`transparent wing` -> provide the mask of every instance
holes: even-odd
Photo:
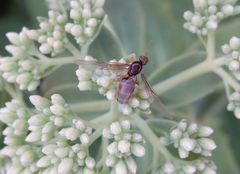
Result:
[[[126,63],[112,62],[97,61],[93,60],[83,60],[79,59],[74,62],[79,65],[88,70],[93,71],[100,69],[101,70],[108,71],[114,74],[114,78],[118,79],[123,77],[127,74],[128,70],[129,64]]]
[[[85,66],[87,68],[100,69],[104,69],[112,71],[114,71],[127,70],[129,66],[130,65],[126,63],[112,62],[107,62],[91,60],[83,60],[79,59],[75,61],[76,64]]]
[[[164,116],[165,117],[169,119],[172,118],[172,114],[171,114],[163,103],[160,99],[158,95],[156,94],[154,90],[150,85],[147,80],[144,74],[142,72],[141,75],[142,80],[144,83],[146,90],[147,91],[149,96],[153,98],[154,102],[156,102],[156,103],[160,109],[161,113],[162,111]]]

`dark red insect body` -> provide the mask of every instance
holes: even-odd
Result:
[[[137,84],[137,77],[136,77],[142,70],[142,66],[147,64],[148,62],[148,57],[144,56],[140,56],[139,60],[131,63],[128,69],[128,73],[126,78],[125,76],[121,81],[118,87],[117,94],[116,94],[118,102],[122,104],[127,103],[129,99],[134,91],[135,87],[136,82]]]

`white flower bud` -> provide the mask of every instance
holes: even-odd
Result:
[[[208,137],[209,136],[213,133],[213,129],[209,127],[205,126],[201,126],[203,127],[200,127],[198,131],[198,135],[201,137]]]
[[[111,137],[111,133],[109,129],[107,128],[103,129],[103,130],[102,134],[104,138],[106,138],[110,139]]]
[[[240,108],[238,107],[234,110],[234,114],[237,119],[240,119]]]
[[[39,131],[35,131],[33,132],[32,132],[29,134],[28,135],[25,140],[25,141],[33,143],[34,142],[36,142],[40,140],[41,138],[41,132]]]
[[[24,56],[24,51],[19,47],[17,47],[12,45],[8,45],[4,47],[6,48],[5,49],[11,54],[15,57],[20,56]]]
[[[193,13],[190,11],[185,11],[183,16],[185,20],[190,21],[192,18],[193,17]]]
[[[211,168],[207,167],[206,167],[203,172],[203,174],[217,174],[215,170]]]
[[[240,45],[240,39],[236,37],[233,37],[231,38],[229,43],[231,48],[234,50],[235,50],[239,49]]]
[[[26,84],[32,79],[32,75],[29,73],[21,73],[23,74],[19,74],[16,79],[16,82],[20,84]]]
[[[140,102],[140,106],[139,106],[141,109],[146,110],[150,107],[150,103],[146,100],[141,100]]]
[[[119,160],[118,162],[114,167],[115,174],[128,174],[126,166],[124,162],[122,161],[124,160]]]
[[[195,147],[196,142],[192,139],[188,138],[182,138],[180,141],[180,146],[187,151],[192,151]]]
[[[88,81],[83,81],[85,82],[80,82],[78,85],[79,90],[82,91],[91,90],[92,88],[92,82]]]
[[[119,140],[118,146],[118,150],[122,153],[129,153],[130,152],[130,148],[131,144],[126,140],[121,140],[120,142]]]
[[[35,154],[31,151],[27,151],[25,152],[21,155],[20,160],[23,166],[24,165],[26,167],[33,163],[36,157]]]
[[[130,99],[129,103],[131,107],[135,108],[139,106],[140,105],[140,101],[137,99],[133,97],[133,98]]]
[[[94,16],[97,18],[102,18],[103,17],[105,13],[103,9],[104,8],[96,8],[94,12]]]
[[[142,145],[138,144],[132,144],[131,146],[131,150],[134,155],[138,157],[143,157],[145,154],[145,149]]]
[[[218,9],[217,8],[216,6],[209,6],[208,11],[210,12],[208,13],[215,14],[216,13]]]
[[[228,16],[232,15],[234,11],[234,7],[232,5],[228,4],[227,4],[223,6],[222,9],[223,13]]]
[[[90,169],[93,169],[95,166],[95,160],[93,158],[89,157],[87,158],[86,158],[85,162],[87,167]]]
[[[25,32],[29,38],[33,40],[37,40],[39,36],[39,32],[35,30],[26,30]]]
[[[75,25],[71,27],[71,34],[76,37],[77,37],[81,36],[82,32],[82,27],[79,25]]]
[[[6,35],[8,39],[12,44],[17,45],[21,45],[21,42],[18,34],[14,32],[10,32],[6,33]]]
[[[237,71],[240,67],[240,65],[238,61],[237,60],[233,60],[229,62],[228,67],[230,71]]]
[[[126,162],[128,170],[129,171],[133,174],[136,174],[137,172],[137,165],[135,161],[132,157],[128,157],[126,160]]]
[[[64,46],[62,42],[58,40],[59,41],[54,41],[53,45],[54,51],[59,52],[61,52],[64,48]]]
[[[183,171],[187,174],[194,174],[196,171],[196,167],[192,165],[185,165],[187,166],[183,166]]]
[[[53,104],[60,104],[64,105],[65,104],[65,100],[64,99],[61,95],[57,94],[53,94],[51,97],[51,100]]]
[[[61,148],[57,148],[54,152],[56,156],[60,158],[64,158],[67,157],[69,150],[67,147],[59,147]]]
[[[90,140],[90,137],[85,133],[83,133],[80,137],[80,142],[81,140],[82,144],[88,144]]]
[[[44,54],[48,54],[51,53],[52,49],[52,48],[49,44],[45,43],[46,44],[42,44],[39,48],[39,51]]]
[[[91,10],[87,8],[85,8],[84,10],[83,8],[82,15],[84,18],[88,18],[91,17]]]
[[[36,89],[38,86],[40,82],[39,80],[37,81],[36,81],[33,80],[29,82],[27,89],[28,91],[32,91]]]
[[[125,104],[121,104],[120,106],[119,104],[120,110],[121,110],[123,114],[128,115],[130,115],[133,111],[131,107]]]
[[[188,157],[189,153],[188,151],[182,148],[178,148],[178,152],[181,159],[182,158],[183,159]]]
[[[111,101],[115,99],[115,91],[109,90],[106,94],[107,99]]]
[[[39,25],[41,29],[47,32],[51,30],[51,25],[46,21],[44,21],[39,24]]]
[[[0,67],[0,71],[6,71],[4,72],[8,71],[11,71],[16,69],[17,67],[16,63],[12,61],[4,61],[6,62],[1,62]]]
[[[233,59],[238,59],[239,57],[239,52],[237,51],[233,51],[231,55]]]
[[[189,134],[193,134],[197,132],[198,130],[198,125],[194,123],[190,125],[187,130]]]
[[[50,145],[45,145],[42,149],[42,153],[44,153],[46,155],[53,155],[55,150],[57,147],[57,145],[53,144],[48,144]]]
[[[42,168],[43,168],[47,167],[51,165],[50,160],[51,162],[50,157],[46,156],[43,156],[43,157],[39,159],[37,163],[37,167]]]
[[[114,165],[116,162],[116,157],[114,155],[111,155],[107,156],[107,157],[105,162],[106,166],[110,167],[114,166]]]
[[[90,28],[91,27],[95,28],[97,25],[97,20],[94,18],[90,18],[89,20],[88,18],[87,24]]]
[[[178,129],[175,129],[170,132],[170,136],[173,140],[177,140],[178,139],[182,136],[182,132]]]
[[[52,113],[58,116],[60,116],[64,114],[65,112],[65,108],[60,104],[55,104],[51,106],[50,109]]]
[[[52,122],[48,122],[43,126],[42,131],[42,133],[45,134],[52,134],[50,133],[54,132],[55,128]]]
[[[59,174],[63,174],[70,173],[71,169],[72,171],[73,164],[73,160],[69,158],[66,158],[62,160],[58,167],[58,172]]]
[[[224,54],[229,54],[231,50],[231,49],[228,44],[226,44],[222,46],[222,50]]]
[[[132,141],[137,142],[142,142],[143,140],[143,139],[142,135],[138,133],[134,133],[132,136]]]
[[[112,134],[116,135],[121,133],[122,129],[120,124],[118,123],[120,122],[115,122],[110,125],[110,130]]]
[[[82,151],[80,151],[80,153],[79,151],[77,155],[78,157],[78,158],[82,160],[85,159],[86,155],[86,152]]]
[[[115,142],[111,143],[109,146],[108,144],[107,150],[109,154],[113,154],[112,155],[117,153],[118,151],[118,146],[117,142]]]
[[[70,17],[75,20],[77,20],[81,19],[81,13],[76,9],[71,9],[70,13]]]
[[[65,30],[68,32],[71,32],[71,28],[75,25],[71,23],[67,23],[65,26]]]
[[[77,139],[79,135],[79,131],[77,129],[70,127],[71,128],[67,128],[65,134],[66,138],[72,141],[76,140]]]
[[[215,21],[212,20],[208,21],[206,25],[208,29],[213,29],[213,30],[217,29],[218,25],[219,24]]]
[[[84,32],[88,37],[92,37],[94,34],[94,29],[90,27],[86,27],[84,30]]]
[[[193,24],[197,26],[201,26],[203,23],[202,18],[201,20],[201,16],[195,15],[194,15],[191,20]]]
[[[34,67],[34,65],[33,61],[27,60],[25,60],[20,63],[20,64],[23,69],[27,71],[31,71]]]
[[[212,151],[213,150],[216,148],[216,144],[215,143],[212,139],[206,138],[200,138],[198,141],[202,148],[204,148],[204,149]]]
[[[171,174],[175,173],[175,169],[176,170],[173,164],[169,162],[168,162],[164,164],[163,168],[162,168],[165,173],[167,174]]]

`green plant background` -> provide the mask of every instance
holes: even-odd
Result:
[[[196,36],[183,29],[183,20],[182,16],[183,12],[192,8],[192,1],[186,0],[108,0],[105,7],[106,11],[115,31],[119,37],[118,39],[106,29],[103,29],[98,37],[91,46],[89,54],[103,60],[108,60],[114,58],[118,58],[131,53],[135,53],[139,55],[146,54],[150,57],[150,64],[144,69],[145,73],[149,78],[152,85],[198,63],[205,58],[204,50]],[[235,174],[240,173],[240,122],[230,112],[226,112],[225,108],[227,104],[223,85],[220,79],[216,75],[210,74],[196,78],[178,86],[163,94],[161,98],[168,107],[177,109],[181,111],[187,119],[214,127],[215,132],[213,138],[218,146],[213,154],[213,158],[217,165],[219,174]],[[0,0],[0,49],[1,55],[5,55],[4,46],[8,43],[4,33],[11,31],[20,31],[23,25],[32,28],[37,28],[36,16],[47,16],[47,9],[43,0]],[[75,75],[76,66],[64,66],[48,77],[43,79],[41,87],[35,92],[48,97],[54,93],[58,93],[62,94],[68,103],[73,104],[77,109],[78,104],[82,102],[103,100],[104,98],[93,92],[79,92],[77,88],[77,79]],[[228,41],[231,36],[240,36],[240,23],[239,16],[238,16],[222,22],[217,33],[217,54],[221,54],[220,46]],[[151,162],[151,151],[145,158],[139,161],[141,168],[141,173],[145,173],[146,168]],[[0,104],[3,105],[9,98],[3,90],[0,95]],[[100,113],[81,113],[81,116],[89,119],[97,116]],[[150,126],[157,131],[161,125],[155,123]]]

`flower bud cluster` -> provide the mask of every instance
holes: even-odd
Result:
[[[184,18],[186,21],[184,24],[184,28],[185,28],[191,32],[200,35],[207,35],[208,31],[217,29],[218,25],[219,22],[226,17],[238,14],[240,11],[238,6],[233,6],[236,2],[236,0],[224,1],[226,0],[193,0],[194,8],[194,12],[188,11],[184,12]]]
[[[12,101],[8,102],[6,102],[6,106],[0,109],[0,121],[8,126],[3,130],[2,134],[4,135],[4,144],[11,146],[13,146],[18,145],[22,143],[24,138],[28,132],[28,122],[27,122],[30,115],[29,111],[25,108],[23,104],[17,100],[13,99]]]
[[[27,109],[21,102],[14,100],[6,103],[6,107],[0,109],[0,121],[8,126],[3,131],[5,147],[0,150],[0,173],[4,173],[25,174],[29,173],[54,174],[77,173],[92,174],[96,173],[95,164],[95,160],[89,156],[88,149],[85,145],[88,144],[92,130],[91,128],[86,127],[84,123],[70,111],[69,107],[60,95],[55,94],[51,96],[51,101],[45,98],[35,95],[30,97],[30,101],[36,108],[32,110]]]
[[[119,84],[124,76],[126,76],[127,72],[127,68],[126,70],[115,70],[107,69],[107,67],[95,66],[95,64],[91,65],[91,62],[89,66],[80,65],[76,73],[77,76],[79,81],[78,87],[81,91],[94,89],[92,88],[97,87],[98,87],[99,93],[105,96],[109,101],[116,100],[116,97]],[[122,112],[123,114],[128,115],[132,113],[136,110],[140,110],[149,113],[150,111],[150,105],[152,101],[152,99],[149,95],[145,88],[136,84],[135,89],[131,97],[127,103],[125,104],[120,104],[119,102],[119,108]],[[108,63],[115,63],[113,62],[122,63],[130,63],[135,60],[136,60],[136,56],[135,55],[131,55],[124,58],[123,58],[117,62],[116,60],[112,60]],[[86,61],[93,62],[97,60],[95,59],[90,56],[86,56],[85,59]]]
[[[236,37],[232,37],[229,42],[229,44],[225,44],[222,46],[222,50],[225,55],[228,56],[230,55],[230,58],[227,59],[227,64],[229,71],[231,71],[233,73],[237,80],[240,80],[240,38]]]
[[[145,142],[141,134],[137,133],[133,130],[131,128],[131,124],[129,120],[120,120],[122,121],[117,121],[112,123],[109,127],[104,129],[103,132],[103,137],[108,139],[111,140],[111,144],[109,144],[107,148],[108,154],[108,155],[105,162],[108,167],[112,168],[112,172],[115,174],[135,174],[137,171],[137,165],[133,157],[134,156],[139,157],[143,157],[145,154],[145,149],[143,145]]]
[[[5,107],[0,109],[0,121],[8,126],[3,130],[4,141],[5,147],[0,150],[0,158],[3,158],[4,160],[1,159],[0,173],[11,173],[20,174],[26,172],[33,173],[39,171],[36,167],[36,161],[38,157],[36,147],[28,145],[26,143],[24,140],[28,133],[28,120],[30,117],[30,113],[26,107],[20,102],[14,99],[11,101],[6,103]]]
[[[29,37],[29,30],[25,28],[23,28],[23,29],[19,34],[17,33],[11,32],[7,33],[8,40],[14,45],[10,45],[6,46],[6,50],[13,56],[11,57],[0,57],[0,74],[1,72],[3,78],[10,83],[16,83],[18,84],[20,89],[22,90],[26,90],[32,91],[36,89],[39,84],[40,80],[41,77],[43,73],[40,68],[40,66],[36,59],[29,55],[30,52],[34,49],[32,40]]]
[[[63,52],[65,49],[66,37],[64,27],[67,21],[67,16],[56,11],[50,10],[48,13],[48,18],[39,17],[38,19],[40,28],[39,30],[32,30],[33,33],[34,31],[38,33],[34,39],[40,44],[39,51],[43,54],[50,54],[54,55]]]
[[[45,98],[36,95],[30,96],[31,103],[35,106],[36,110],[36,114],[32,116],[28,121],[29,125],[29,129],[31,132],[26,139],[27,142],[46,142],[59,135],[67,140],[74,141],[80,138],[81,143],[86,145],[89,141],[89,136],[92,132],[92,129],[85,126],[82,121],[74,116],[69,107],[61,96],[57,94],[51,95],[51,101]]]
[[[41,170],[43,174],[50,174],[48,173],[57,174],[78,173],[94,174],[95,172],[95,160],[91,157],[89,156],[87,151],[80,144],[70,145],[64,140],[65,141],[59,141],[59,139],[57,143],[48,144],[43,146],[42,150],[43,156],[37,161],[36,166]]]
[[[101,28],[102,23],[105,13],[103,9],[103,6],[105,2],[105,0],[71,0],[70,3],[70,18],[74,21],[65,25],[65,30],[72,35],[73,35],[77,43],[81,46],[91,41],[98,32],[99,28]]]
[[[179,156],[183,159],[189,157],[190,153],[198,154],[203,156],[208,157],[212,155],[212,151],[216,148],[216,146],[215,142],[211,139],[208,137],[213,133],[213,129],[209,127],[205,126],[201,126],[194,123],[190,124],[185,121],[187,120],[181,120],[183,121],[179,122],[177,126],[170,131],[169,135],[166,136],[161,138],[160,140],[163,144],[168,145],[173,145],[174,147],[178,149]]]
[[[227,106],[227,110],[229,111],[233,111],[234,114],[237,119],[240,119],[240,92],[238,91],[237,91],[233,93],[229,96],[229,104]]]
[[[189,165],[185,164],[183,165],[176,162],[167,162],[163,165],[158,173],[161,174],[181,174],[179,173],[188,174],[193,174],[197,173],[206,174],[216,174],[216,166],[213,161],[210,161],[206,159],[202,159],[195,162],[189,162]]]

